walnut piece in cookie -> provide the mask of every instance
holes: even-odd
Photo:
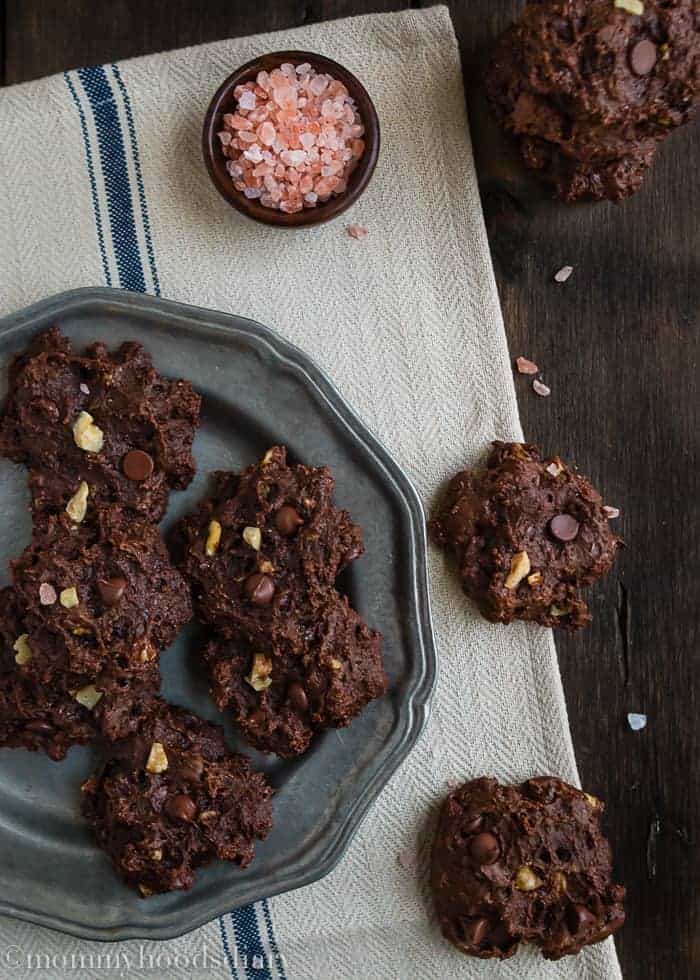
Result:
[[[302,651],[282,642],[269,640],[263,654],[255,643],[240,634],[230,638],[214,637],[205,646],[201,654],[211,679],[213,697],[221,710],[230,709],[235,724],[249,743],[261,751],[289,758],[305,752],[315,734],[327,729],[347,726],[370,702],[385,693],[388,681],[382,663],[382,636],[369,628],[343,597],[332,591],[317,606],[313,618],[306,623]]]
[[[217,858],[246,867],[253,858],[255,841],[265,839],[272,826],[272,790],[262,774],[255,772],[245,758],[228,750],[222,729],[156,697],[151,702],[137,734],[110,745],[103,766],[83,784],[83,813],[120,877],[143,896],[192,887],[197,869]]]
[[[285,447],[272,447],[259,462],[247,468],[240,476],[227,473],[214,474],[214,495],[181,523],[175,537],[175,547],[184,576],[192,583],[196,611],[204,623],[222,630],[243,630],[254,640],[284,642],[299,650],[304,644],[304,621],[310,614],[310,602],[333,586],[340,571],[364,552],[360,532],[347,512],[336,507],[332,499],[335,483],[328,469],[287,463]]]
[[[96,507],[115,502],[155,523],[165,514],[170,489],[185,489],[196,470],[191,447],[199,420],[200,398],[188,381],[166,379],[154,369],[150,355],[138,344],[129,342],[110,353],[102,342],[90,345],[82,354],[75,353],[69,340],[55,327],[35,337],[27,351],[15,358],[9,370],[9,391],[0,428],[0,453],[29,467],[33,514],[35,519],[67,510],[76,522],[91,517]]]
[[[612,531],[599,494],[586,479],[566,466],[559,457],[544,460],[536,447],[517,443],[494,442],[484,471],[458,473],[452,480],[430,526],[436,541],[455,555],[464,591],[476,602],[483,616],[491,621],[508,623],[517,618],[571,630],[585,626],[591,619],[586,602],[580,596],[580,588],[591,584],[609,571],[622,541]]]
[[[700,50],[700,23],[695,0],[629,0],[629,4],[607,0],[539,0],[525,5],[519,22],[505,32],[497,43],[486,81],[489,100],[501,124],[517,138],[526,165],[540,172],[562,200],[573,201],[585,198],[619,200],[637,191],[661,141],[691,118],[700,99],[700,76],[696,67]]]
[[[601,941],[623,926],[625,888],[612,882],[612,853],[600,826],[603,804],[597,799],[554,777],[538,777],[514,786],[501,785],[493,778],[478,778],[451,792],[442,807],[432,853],[431,886],[440,926],[444,936],[466,955],[503,959],[512,956],[520,942],[536,944],[548,960],[578,953],[584,946]]]

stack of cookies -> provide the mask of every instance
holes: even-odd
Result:
[[[192,446],[201,400],[188,381],[170,381],[157,373],[148,354],[138,344],[124,343],[114,354],[98,343],[78,355],[55,327],[38,337],[11,365],[9,393],[0,431],[0,453],[28,467],[33,533],[30,545],[10,566],[12,584],[0,593],[1,670],[0,703],[0,745],[45,751],[52,759],[61,760],[72,745],[100,740],[107,762],[85,785],[85,813],[120,874],[143,894],[190,886],[194,867],[217,855],[245,864],[251,859],[254,838],[264,837],[271,827],[271,789],[243,758],[227,751],[220,729],[160,700],[159,656],[193,614],[188,584],[174,566],[156,525],[167,509],[169,490],[187,487],[195,471]]]
[[[359,529],[332,502],[333,481],[327,470],[287,465],[285,449],[275,448],[242,475],[217,474],[214,496],[178,529],[181,571],[174,566],[157,525],[166,512],[170,490],[187,488],[196,470],[191,449],[200,414],[200,398],[188,381],[164,379],[140,344],[124,343],[114,353],[98,342],[79,355],[56,327],[36,337],[28,350],[14,360],[0,433],[0,453],[28,467],[33,533],[30,545],[10,566],[12,584],[0,592],[0,746],[41,750],[60,761],[72,745],[99,742],[103,764],[83,785],[83,812],[123,880],[143,896],[192,886],[196,869],[216,857],[244,866],[253,858],[254,842],[267,836],[272,826],[272,788],[244,757],[228,750],[222,729],[161,698],[159,658],[192,616],[191,582],[198,612],[208,631],[201,652],[218,706],[230,708],[242,734],[256,748],[288,757],[305,751],[316,731],[347,724],[372,699],[386,690],[379,634],[371,630],[334,587],[340,570],[363,552]]]

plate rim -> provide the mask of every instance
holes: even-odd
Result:
[[[127,921],[108,927],[92,925],[55,914],[50,914],[0,899],[0,914],[46,927],[83,939],[110,942],[134,939],[149,940],[172,939],[187,934],[235,908],[303,887],[323,878],[338,865],[373,804],[415,746],[428,720],[438,669],[436,643],[432,623],[427,561],[428,551],[425,514],[422,501],[409,476],[337,388],[327,373],[303,350],[275,330],[249,318],[140,293],[107,287],[81,287],[52,295],[0,319],[0,336],[7,336],[48,317],[74,313],[87,306],[107,304],[133,315],[141,311],[168,316],[174,330],[194,320],[200,328],[206,326],[215,334],[236,334],[266,349],[277,360],[294,369],[322,397],[328,409],[389,477],[409,523],[410,604],[416,623],[413,635],[419,669],[401,710],[394,743],[387,758],[366,783],[337,826],[338,817],[332,817],[327,828],[302,861],[266,885],[261,892],[252,880],[248,897],[226,901],[227,885],[220,891],[214,912],[207,908],[189,913],[181,908],[167,914],[168,918],[155,923]]]

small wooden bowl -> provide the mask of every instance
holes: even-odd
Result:
[[[265,55],[248,62],[228,77],[217,91],[210,104],[205,118],[202,142],[204,159],[214,185],[230,205],[249,217],[264,223],[285,227],[296,227],[317,225],[340,215],[359,198],[369,183],[377,161],[380,145],[380,133],[378,117],[370,96],[357,78],[341,65],[323,56],[303,51],[283,51]],[[347,189],[340,195],[318,205],[290,214],[263,206],[257,199],[249,199],[235,188],[226,167],[227,159],[223,154],[217,133],[223,129],[223,114],[235,112],[237,104],[232,92],[238,85],[254,79],[261,70],[270,71],[287,62],[297,64],[309,63],[317,72],[328,74],[343,83],[356,104],[365,128],[365,150],[348,180]]]

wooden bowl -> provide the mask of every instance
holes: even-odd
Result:
[[[380,133],[378,117],[370,96],[357,78],[340,64],[323,56],[303,51],[284,51],[267,54],[248,62],[229,76],[218,89],[210,104],[205,118],[202,141],[205,163],[215,187],[231,206],[249,217],[264,223],[285,227],[296,227],[317,225],[340,215],[359,198],[369,183],[377,161],[380,145]],[[237,104],[232,92],[238,85],[254,79],[261,70],[270,71],[287,62],[294,64],[309,63],[319,73],[326,73],[343,83],[356,104],[365,128],[365,150],[348,179],[347,189],[341,194],[313,207],[289,214],[264,206],[256,199],[249,199],[235,188],[226,167],[227,159],[223,154],[217,133],[223,129],[223,114],[235,112]]]

